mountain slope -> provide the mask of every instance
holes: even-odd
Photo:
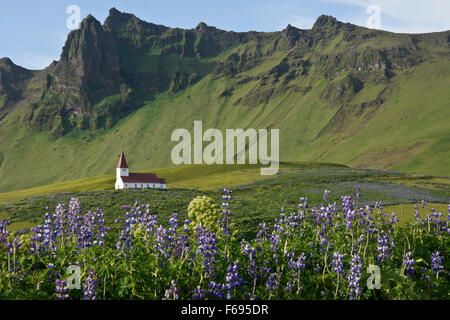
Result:
[[[21,68],[7,73],[16,75],[15,87],[21,88],[0,116],[0,192],[113,172],[119,152],[123,150],[129,155],[132,170],[172,166],[170,156],[174,143],[170,141],[172,131],[179,128],[193,129],[193,120],[203,120],[203,128],[280,128],[280,157],[282,161],[311,161],[336,162],[354,166],[390,169],[450,176],[450,130],[448,124],[450,117],[450,77],[449,32],[415,35],[389,33],[342,23],[329,16],[320,16],[311,30],[302,30],[289,26],[281,32],[264,33],[223,31],[202,23],[190,30],[165,27],[145,22],[132,15],[112,9],[103,26],[92,15],[84,19],[79,29],[70,33],[59,60],[42,71],[32,72]],[[0,76],[7,70],[0,62]]]

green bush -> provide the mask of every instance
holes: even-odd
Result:
[[[222,210],[218,204],[216,204],[212,198],[205,196],[198,196],[189,203],[188,210],[188,215],[190,220],[192,220],[192,226],[195,228],[200,224],[205,227],[207,227],[213,232],[217,231],[219,226],[217,222],[219,218],[220,220]]]

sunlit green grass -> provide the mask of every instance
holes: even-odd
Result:
[[[150,205],[152,212],[165,222],[173,211],[179,213],[182,218],[186,217],[187,208],[190,201],[198,195],[208,195],[220,203],[221,195],[221,188],[226,187],[233,189],[233,214],[245,237],[252,235],[256,230],[259,223],[271,221],[278,216],[282,207],[288,212],[297,210],[299,197],[307,197],[310,206],[323,204],[323,190],[331,190],[327,202],[340,204],[342,195],[354,195],[354,186],[359,185],[362,190],[358,205],[369,205],[373,207],[376,201],[382,201],[385,206],[384,212],[390,214],[395,211],[402,224],[414,220],[414,203],[424,198],[428,203],[428,208],[434,207],[445,214],[450,191],[447,187],[450,179],[427,176],[418,176],[386,171],[349,168],[330,164],[304,164],[282,163],[278,174],[274,176],[261,176],[259,166],[252,165],[232,166],[185,166],[150,170],[167,179],[168,190],[146,189],[114,190],[114,175],[96,177],[24,190],[0,194],[0,217],[10,219],[12,223],[8,230],[24,229],[41,222],[45,212],[52,212],[58,203],[66,203],[73,197],[79,198],[85,205],[85,210],[95,210],[102,208],[109,222],[123,215],[122,206],[137,202]]]
[[[180,188],[204,190],[217,190],[221,188],[228,188],[269,178],[260,174],[261,165],[184,165],[176,167],[150,170],[142,170],[145,172],[155,172],[160,178],[165,178],[169,188]],[[91,177],[26,189],[2,193],[0,193],[0,204],[54,193],[69,192],[113,190],[115,183],[115,175],[105,175],[103,176]],[[289,168],[310,168],[343,167],[342,165],[326,163],[280,163],[280,170],[289,170]]]
[[[406,204],[401,204],[386,206],[384,207],[384,211],[390,215],[395,212],[400,221],[399,222],[403,225],[408,222],[413,222],[415,218],[414,216],[415,208],[415,203],[408,203]],[[426,218],[427,214],[431,213],[431,208],[434,208],[437,212],[441,212],[444,218],[446,218],[448,210],[448,204],[438,203],[428,203],[424,209],[420,204],[418,206],[420,218]]]

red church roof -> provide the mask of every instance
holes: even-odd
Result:
[[[123,151],[120,156],[119,162],[118,163],[117,168],[128,168],[128,167],[124,153]]]
[[[158,178],[156,174],[152,173],[129,173],[129,177],[123,176],[121,177],[124,183],[153,183],[166,184],[166,183],[165,179],[159,178]]]

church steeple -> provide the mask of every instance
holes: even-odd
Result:
[[[128,167],[124,153],[125,152],[121,152],[120,158],[118,163],[117,168],[128,168]]]
[[[123,177],[123,176],[128,177],[129,175],[129,170],[124,153],[125,152],[121,152],[120,158],[116,169],[116,178]]]

